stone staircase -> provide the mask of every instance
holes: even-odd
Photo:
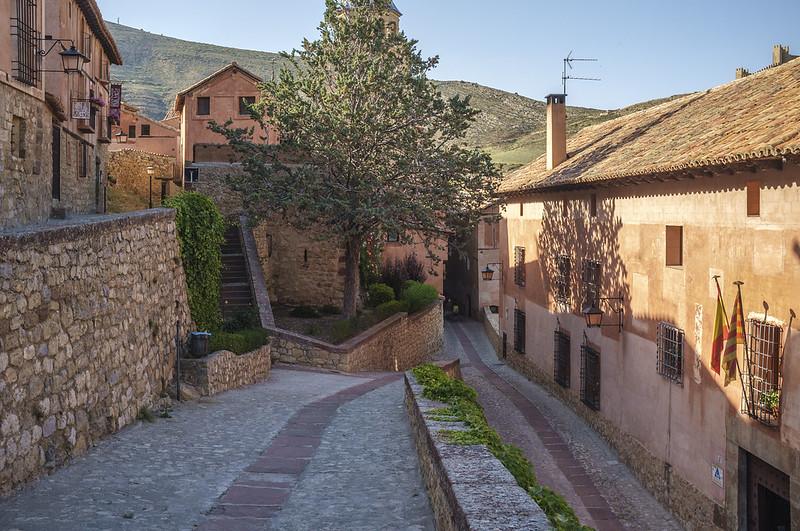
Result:
[[[225,240],[221,248],[222,256],[222,275],[221,306],[224,317],[228,318],[241,311],[253,308],[254,304],[247,261],[242,244],[241,231],[238,226],[228,228],[225,234]]]

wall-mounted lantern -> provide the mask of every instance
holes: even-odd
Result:
[[[38,52],[40,56],[45,57],[51,53],[57,45],[61,47],[60,55],[62,62],[62,70],[43,70],[43,72],[63,72],[67,74],[79,73],[83,70],[83,66],[89,62],[89,58],[79,51],[77,49],[73,41],[69,39],[54,39],[47,35],[42,41],[45,42],[52,42],[52,45],[46,50],[43,49]],[[70,43],[69,49],[63,43]]]
[[[620,294],[620,296],[611,298],[599,298],[598,300],[601,306],[602,302],[615,303],[611,305],[611,311],[617,315],[617,322],[613,323],[603,323],[605,312],[593,302],[584,308],[582,313],[585,317],[587,328],[617,327],[621,333],[623,328],[624,300],[624,295]]]
[[[493,280],[495,271],[493,270],[491,266],[500,266],[497,268],[502,269],[502,263],[491,263],[487,265],[485,269],[481,271],[482,279],[487,282]]]

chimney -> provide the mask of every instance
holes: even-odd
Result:
[[[551,170],[558,166],[565,161],[567,157],[566,146],[566,115],[565,94],[552,94],[546,96],[547,108],[547,143],[546,147],[547,161],[547,170]]]

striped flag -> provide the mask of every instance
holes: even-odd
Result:
[[[717,374],[721,374],[721,360],[727,334],[727,328],[725,310],[721,294],[718,290],[718,296],[712,347],[711,363],[711,367]]]
[[[726,388],[729,384],[737,379],[737,345],[741,345],[745,344],[743,306],[741,298],[741,291],[739,291],[736,298],[725,345],[722,363],[725,373],[725,384]]]

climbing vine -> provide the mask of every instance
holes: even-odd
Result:
[[[199,329],[216,330],[220,328],[222,319],[219,303],[221,284],[221,246],[223,242],[225,226],[223,218],[218,208],[207,196],[193,192],[186,192],[165,200],[165,206],[176,209],[176,223],[181,255],[187,282],[189,305],[192,317]]]

